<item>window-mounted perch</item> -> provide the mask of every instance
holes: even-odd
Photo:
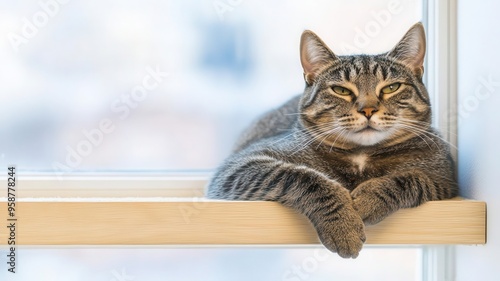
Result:
[[[104,198],[97,200],[86,199],[80,200],[72,199],[46,200],[18,202],[16,210],[17,222],[17,245],[270,245],[319,244],[318,238],[313,228],[305,218],[274,202],[234,202],[210,201],[193,198],[171,199],[161,199],[113,200]],[[380,223],[366,228],[367,244],[486,244],[486,206],[484,202],[457,199],[453,200],[427,202],[420,207],[398,211]],[[4,200],[0,204],[0,220],[7,222],[7,204]],[[7,245],[8,234],[5,227],[0,233],[0,245]]]

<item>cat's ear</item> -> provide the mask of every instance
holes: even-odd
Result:
[[[334,54],[318,36],[311,31],[307,30],[303,32],[301,37],[300,48],[300,56],[301,62],[304,72],[304,78],[307,84],[310,85],[314,82],[318,74],[327,66],[332,64],[337,58]]]
[[[425,32],[422,24],[419,22],[411,27],[408,31],[395,47],[386,55],[389,57],[391,57],[409,67],[418,77],[422,77],[424,70],[423,66],[426,48]]]

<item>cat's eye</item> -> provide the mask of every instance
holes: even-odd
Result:
[[[402,83],[393,83],[381,89],[381,93],[386,94],[390,94],[394,92],[400,88],[401,84]]]
[[[352,91],[351,91],[346,88],[339,86],[333,86],[332,89],[334,92],[338,94],[343,96],[347,96],[352,94]]]

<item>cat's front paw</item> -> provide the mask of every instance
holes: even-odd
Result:
[[[324,246],[333,252],[337,252],[342,258],[356,258],[361,250],[366,239],[363,221],[352,207],[350,207],[338,212],[336,217],[332,218],[326,218],[317,229],[319,237]]]
[[[373,180],[362,183],[351,192],[351,196],[353,201],[353,206],[363,221],[367,224],[375,224],[381,221],[393,212],[396,207],[393,203],[394,197],[384,193],[384,188],[383,183]]]

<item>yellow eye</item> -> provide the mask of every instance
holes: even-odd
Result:
[[[381,89],[381,93],[386,94],[390,94],[394,92],[400,88],[401,84],[402,83],[394,83],[392,84],[387,86]]]
[[[333,86],[332,88],[334,92],[340,95],[345,96],[351,95],[352,93],[351,91],[343,87],[339,86]]]

